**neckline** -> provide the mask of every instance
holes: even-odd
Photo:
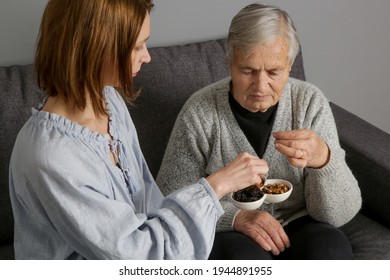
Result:
[[[42,110],[43,107],[47,100],[47,96],[36,108],[32,108],[32,112],[34,117],[44,120],[48,121],[52,124],[56,124],[57,127],[62,127],[67,133],[72,132],[73,135],[79,135],[86,139],[94,139],[98,141],[110,141],[117,140],[117,134],[114,123],[114,118],[112,112],[110,103],[111,93],[113,89],[109,89],[112,87],[106,87],[102,90],[105,98],[108,117],[108,133],[104,134],[94,131],[89,128],[69,119],[62,115]]]

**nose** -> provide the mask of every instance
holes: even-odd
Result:
[[[145,53],[143,54],[141,62],[144,63],[149,63],[151,60],[151,58],[148,48],[145,48]]]
[[[269,78],[266,72],[264,71],[258,71],[255,76],[254,85],[257,91],[262,93],[266,91],[268,89],[269,85]]]

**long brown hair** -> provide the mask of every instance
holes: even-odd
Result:
[[[131,54],[145,18],[153,6],[152,0],[49,0],[42,18],[37,44],[35,58],[35,67],[38,83],[42,90],[49,96],[62,96],[64,101],[82,110],[86,107],[86,89],[89,93],[94,111],[98,114],[106,114],[104,99],[102,92],[105,82],[103,75],[107,68],[111,66],[119,85],[123,97],[129,101],[134,100],[138,94],[132,88],[132,75]]]

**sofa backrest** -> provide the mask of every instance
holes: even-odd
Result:
[[[363,199],[363,203],[361,212],[367,216],[390,228],[390,209],[389,205],[390,197],[390,134],[378,128],[357,116],[337,105],[331,102],[331,106],[339,134],[340,143],[346,153],[346,162],[351,169],[359,183]]]
[[[221,39],[179,46],[157,47],[149,49],[152,59],[151,63],[144,65],[135,80],[135,88],[142,88],[141,95],[129,109],[137,129],[142,149],[151,171],[154,176],[157,174],[171,130],[177,115],[182,106],[191,94],[209,84],[217,81],[229,75],[229,71],[226,59],[226,39]],[[0,193],[0,259],[9,257],[11,253],[6,254],[3,250],[5,244],[13,244],[13,220],[12,211],[9,199],[8,182],[8,165],[13,146],[18,132],[31,113],[31,107],[37,106],[43,99],[43,94],[39,89],[35,82],[32,65],[17,65],[19,66],[0,67]],[[301,54],[300,52],[293,66],[291,76],[300,79],[304,80],[305,76]]]

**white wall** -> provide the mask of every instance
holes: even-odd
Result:
[[[47,0],[0,0],[0,65],[23,64],[32,62],[35,43],[38,32],[41,17]]]
[[[299,32],[303,51],[307,80],[319,86],[330,100],[343,107],[380,128],[390,133],[390,92],[388,80],[390,73],[390,0],[296,0],[292,1],[268,0],[268,3],[277,5],[288,11],[294,19]],[[231,19],[242,7],[255,1],[199,0],[154,0],[156,7],[152,14],[152,33],[148,46],[165,46],[218,38],[226,36]],[[46,0],[0,0],[0,65],[31,63],[39,22]]]

